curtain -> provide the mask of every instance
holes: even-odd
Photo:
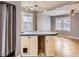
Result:
[[[1,49],[2,45],[2,8],[0,3],[0,55],[1,57],[2,47]]]
[[[0,56],[6,56],[10,54],[14,51],[15,51],[16,47],[16,6],[14,5],[9,4],[5,3],[1,3],[0,6],[0,12],[2,12],[0,16],[1,17],[0,20],[1,21],[3,22],[0,22],[1,26],[0,24],[0,37],[1,35],[0,41],[0,45],[1,43],[0,48],[1,48],[0,51]],[[2,35],[1,32],[1,28],[2,30]]]

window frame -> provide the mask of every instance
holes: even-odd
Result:
[[[54,19],[56,19],[55,21],[55,31],[56,30],[62,30],[62,28],[60,24],[60,28],[61,29],[57,28],[57,22],[56,21],[57,19],[58,21],[58,18],[59,18],[61,17],[58,17]],[[60,21],[62,20],[59,19]],[[63,22],[61,22],[61,23],[62,23]]]
[[[68,16],[64,16],[60,17],[56,17],[55,20],[55,30],[60,31],[71,31],[71,18]],[[56,22],[56,18],[60,18],[61,22],[61,29],[57,29],[56,27],[57,23]],[[69,29],[65,29],[65,25],[64,24],[65,18],[69,18],[66,20],[69,20]]]
[[[69,22],[69,26],[68,26],[69,28],[65,28],[65,26],[64,26],[65,24],[64,23],[66,20],[63,20],[63,29],[64,31],[71,31],[71,18],[70,17],[64,17],[64,18],[69,18],[67,20]],[[68,20],[69,20],[69,21]],[[68,24],[68,23],[67,24]]]
[[[22,23],[21,22],[22,26],[21,29],[22,27],[22,32],[28,32],[33,31],[33,21],[33,17],[30,13],[30,15],[22,14],[22,21],[21,19]],[[25,30],[24,27],[24,23],[31,23],[32,24],[31,28],[32,28],[31,30]],[[32,17],[32,23],[31,21],[25,22],[23,21],[23,17],[26,16],[27,17],[28,16]]]

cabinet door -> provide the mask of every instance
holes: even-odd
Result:
[[[37,36],[24,36],[22,37],[21,38],[21,54],[24,56],[38,56],[38,41]],[[23,53],[23,48],[27,48],[27,53]]]
[[[29,56],[30,52],[30,46],[29,48],[30,44],[30,38],[27,36],[22,36],[21,39],[21,55],[24,56]],[[23,48],[27,48],[27,53],[23,53]]]
[[[31,36],[30,43],[30,56],[38,56],[38,40],[37,36]]]
[[[45,37],[46,41],[45,40],[46,47],[45,45],[46,56],[55,56],[55,51],[54,47],[55,49],[54,42],[54,36],[47,36]]]

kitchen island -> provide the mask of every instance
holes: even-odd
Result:
[[[19,35],[24,36],[43,36],[41,35],[46,36],[54,36],[58,34],[58,32],[38,32],[34,31],[36,32],[23,32]]]
[[[21,38],[21,55],[24,56],[54,56],[55,55],[54,50],[54,41],[55,43],[54,38],[58,33],[56,32],[25,32],[20,34]]]

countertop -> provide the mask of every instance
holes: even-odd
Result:
[[[40,32],[36,31],[34,32],[23,32],[19,35],[22,36],[43,36],[41,35],[48,36],[54,36],[58,34],[58,32]]]

